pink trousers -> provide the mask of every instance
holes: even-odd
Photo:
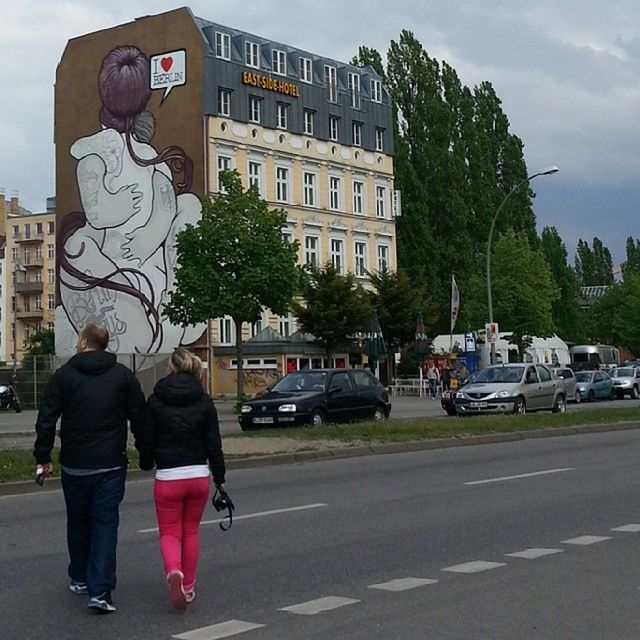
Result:
[[[199,551],[199,526],[209,494],[210,482],[209,478],[194,478],[179,480],[155,480],[154,489],[155,504],[160,536],[160,546],[166,575],[173,570],[181,571],[184,576],[184,587],[186,591],[191,590],[195,585],[196,574]]]

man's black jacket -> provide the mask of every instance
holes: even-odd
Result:
[[[61,416],[60,434],[61,444],[60,464],[69,468],[84,469],[106,469],[126,465],[127,423],[129,419],[137,448],[147,450],[151,436],[144,395],[136,378],[127,367],[117,362],[115,355],[104,351],[90,351],[77,354],[55,372],[48,384],[41,400],[36,426],[37,436],[34,449],[34,455],[38,464],[50,463],[57,420]]]
[[[141,455],[140,466],[144,469],[152,468],[154,460],[158,469],[171,468],[209,463],[215,484],[223,484],[225,479],[225,467],[216,409],[210,396],[204,392],[202,384],[192,375],[185,373],[176,373],[163,378],[155,385],[154,392],[149,399],[150,419],[153,426],[154,442],[153,450]]]

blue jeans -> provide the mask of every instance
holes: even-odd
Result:
[[[119,521],[119,506],[124,496],[125,488],[126,468],[91,475],[79,476],[69,474],[63,471],[61,477],[67,512],[67,538],[70,561],[68,573],[72,580],[87,583],[89,596],[93,597],[114,589],[116,585],[116,558],[117,536]]]

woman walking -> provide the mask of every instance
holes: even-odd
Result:
[[[221,486],[225,479],[225,468],[217,415],[212,399],[204,390],[201,382],[203,370],[201,360],[184,348],[177,348],[170,358],[169,375],[158,382],[148,402],[150,416],[153,426],[155,444],[153,452],[146,457],[143,468],[152,468],[155,460],[156,472],[154,488],[155,505],[160,535],[160,545],[172,607],[183,611],[195,598],[196,571],[199,553],[199,526],[209,494],[211,471],[216,486]]]

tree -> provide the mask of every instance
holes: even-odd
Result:
[[[293,302],[293,311],[303,331],[312,334],[325,349],[329,365],[336,350],[347,345],[355,332],[363,330],[370,310],[369,300],[365,292],[356,282],[355,276],[350,272],[343,276],[329,263],[323,267],[312,269],[302,288],[302,300]]]
[[[556,330],[563,339],[572,342],[581,342],[584,338],[584,325],[583,318],[579,305],[579,284],[574,270],[568,265],[566,248],[555,227],[545,227],[542,232],[541,239],[541,247],[560,295],[552,304],[552,314]]]
[[[623,266],[623,273],[625,278],[632,273],[640,273],[640,240],[634,238],[629,236],[626,241],[626,260]]]
[[[593,248],[590,247],[588,242],[579,238],[575,261],[575,269],[582,286],[598,286],[609,285],[613,283],[613,266],[611,254],[599,238],[593,237]]]
[[[513,331],[511,342],[517,345],[521,354],[530,345],[532,336],[546,337],[553,334],[555,329],[553,321],[552,305],[558,299],[559,293],[544,255],[541,249],[532,249],[524,232],[517,234],[512,231],[508,231],[500,236],[495,244],[492,260],[492,295],[494,307],[494,316],[503,331]]]
[[[166,315],[173,323],[185,326],[227,315],[233,319],[236,335],[237,377],[237,398],[243,397],[243,360],[242,325],[246,322],[256,322],[263,308],[269,308],[276,314],[283,315],[288,312],[299,282],[300,270],[297,264],[298,244],[288,242],[281,232],[286,223],[286,212],[281,209],[269,209],[266,201],[260,198],[256,186],[244,190],[238,173],[225,171],[220,173],[221,193],[203,202],[203,216],[196,226],[189,226],[179,234],[176,242],[178,265],[175,273],[176,288],[165,308]]]
[[[25,355],[32,356],[50,355],[55,354],[55,341],[54,332],[50,330],[42,330],[33,334],[25,340],[25,344],[24,349]]]

